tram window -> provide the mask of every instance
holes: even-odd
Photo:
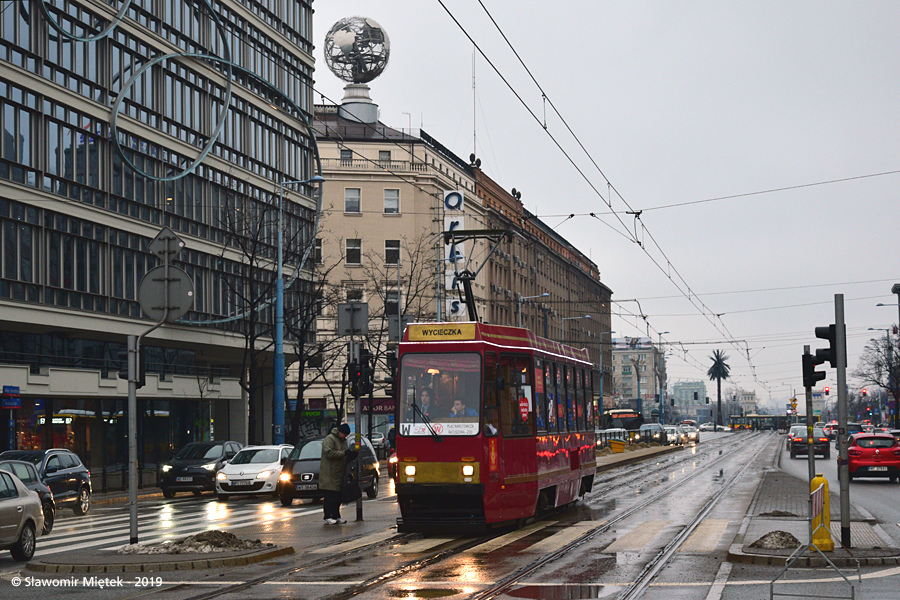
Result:
[[[556,402],[558,426],[558,431],[562,433],[567,432],[567,422],[566,395],[564,381],[564,366],[556,365],[555,371],[556,391]]]
[[[474,353],[440,353],[406,354],[401,357],[400,368],[401,387],[400,392],[398,433],[402,435],[434,435],[436,430],[433,424],[442,423],[443,435],[477,435],[480,429],[481,399],[482,383],[481,379],[482,367],[481,357]],[[455,401],[465,404],[466,411],[450,414]],[[423,393],[425,389],[434,394],[427,408]]]
[[[585,401],[587,396],[585,388],[585,379],[583,369],[577,368],[575,371],[576,375],[575,379],[577,384],[576,395],[579,415],[579,429],[584,430],[588,430],[589,420],[589,413],[587,409]]]
[[[530,357],[521,356],[500,355],[500,375],[503,379],[505,384],[499,392],[499,401],[501,416],[501,431],[505,437],[520,437],[532,435],[534,430],[533,393],[531,378]]]
[[[486,436],[493,436],[497,434],[499,429],[499,409],[497,403],[497,361],[496,354],[492,352],[486,352],[484,358],[484,371],[485,375],[484,380],[484,426],[483,431]]]
[[[573,378],[572,367],[564,366],[565,395],[568,412],[567,417],[568,417],[567,422],[569,431],[574,430],[576,426],[575,413],[575,401],[572,376]]]
[[[547,416],[547,430],[552,433],[557,431],[558,427],[557,424],[555,400],[556,396],[555,391],[555,385],[553,377],[553,372],[555,365],[551,363],[545,363],[543,373],[544,381],[545,409]]]
[[[535,359],[535,389],[534,398],[536,426],[539,432],[544,432],[547,430],[546,417],[544,364],[540,359]]]
[[[576,368],[572,368],[572,387],[575,409],[575,428],[580,431],[584,429],[584,417],[583,394],[581,389],[580,370]]]

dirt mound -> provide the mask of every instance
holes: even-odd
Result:
[[[242,540],[233,534],[221,531],[212,530],[174,541],[170,541],[152,545],[130,544],[125,546],[118,550],[118,554],[176,554],[199,553],[215,553],[238,550],[252,550],[273,547],[273,544],[264,544],[259,540]]]
[[[790,533],[782,531],[775,531],[766,534],[756,541],[749,545],[750,548],[765,549],[794,549],[800,546],[801,542]]]
[[[779,510],[775,510],[768,512],[759,514],[760,517],[797,517],[800,515],[796,515],[790,512]]]

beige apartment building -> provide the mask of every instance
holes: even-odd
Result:
[[[385,432],[394,404],[385,400],[381,380],[397,336],[397,314],[402,314],[407,322],[471,320],[456,275],[466,269],[475,274],[472,289],[478,319],[487,323],[518,326],[521,308],[522,325],[545,337],[564,341],[588,347],[596,364],[600,364],[602,351],[609,357],[609,302],[611,291],[599,281],[599,267],[524,209],[520,200],[485,176],[474,157],[464,161],[423,130],[399,131],[377,121],[365,123],[359,112],[347,111],[345,106],[316,106],[314,123],[324,176],[323,219],[317,236],[316,259],[318,311],[316,340],[324,358],[321,365],[305,369],[303,400],[308,429],[314,429],[317,418],[325,427],[342,409],[349,415],[356,409],[344,384],[349,337],[338,335],[336,315],[339,303],[362,302],[368,303],[368,334],[361,337],[377,362],[372,427]],[[454,244],[445,244],[443,231],[510,230],[514,234],[498,244],[479,236]],[[297,398],[297,377],[288,382],[288,398]]]

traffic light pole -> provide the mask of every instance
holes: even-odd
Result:
[[[840,487],[841,537],[841,545],[845,548],[851,548],[848,456],[846,433],[847,429],[847,407],[846,362],[846,335],[844,317],[844,301],[843,294],[835,294],[835,352],[837,363],[838,418],[839,428],[838,442],[839,446],[838,472]]]

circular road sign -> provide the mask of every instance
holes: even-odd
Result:
[[[194,288],[191,278],[183,269],[169,265],[168,270],[168,281],[166,281],[166,269],[164,265],[153,268],[145,274],[140,283],[138,293],[139,303],[144,313],[149,317],[158,321],[165,319],[166,322],[172,322],[184,316],[193,304]],[[166,291],[168,287],[168,311],[166,311]]]

